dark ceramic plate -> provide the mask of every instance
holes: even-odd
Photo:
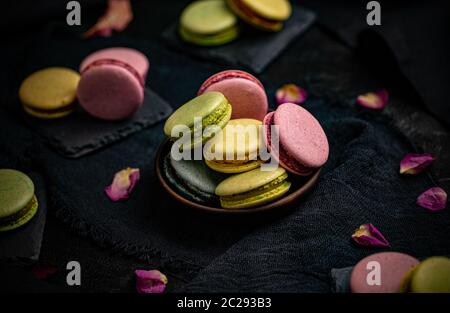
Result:
[[[163,166],[164,157],[170,152],[171,144],[170,140],[165,140],[160,146],[157,152],[155,163],[157,176],[162,186],[169,194],[173,198],[177,201],[192,208],[206,212],[233,215],[244,215],[284,209],[291,207],[299,199],[306,195],[315,185],[318,179],[321,169],[316,170],[311,176],[305,177],[290,175],[288,180],[292,183],[290,190],[287,194],[275,201],[262,206],[252,208],[231,210],[229,209],[224,209],[219,206],[211,206],[199,203],[186,198],[178,193],[165,176]]]

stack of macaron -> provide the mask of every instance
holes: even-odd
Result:
[[[19,91],[19,97],[26,113],[41,119],[54,119],[66,116],[75,111],[77,98],[81,107],[89,114],[99,119],[111,121],[121,120],[127,118],[137,111],[144,101],[144,89],[149,63],[145,55],[135,49],[117,47],[100,50],[89,55],[81,62],[79,73],[69,68],[53,67],[42,69],[33,73],[22,82]]]
[[[289,0],[199,0],[191,3],[184,9],[180,17],[179,26],[178,30],[181,37],[186,42],[202,46],[216,46],[225,44],[234,40],[239,36],[240,30],[239,19],[251,26],[264,31],[273,32],[280,31],[283,27],[283,23],[290,17],[292,9]]]
[[[350,278],[350,291],[353,293],[397,293],[401,292],[424,293],[450,293],[450,259],[446,257],[431,257],[426,259],[421,262],[408,254],[396,252],[381,252],[369,256],[361,260],[357,264],[352,270]]]
[[[309,176],[318,169],[327,161],[329,150],[327,138],[318,121],[305,109],[295,104],[288,103],[280,105],[276,111],[268,113],[268,100],[266,92],[261,82],[251,74],[236,70],[228,70],[213,75],[202,84],[195,98],[178,108],[167,120],[164,126],[164,133],[173,142],[169,154],[164,160],[164,174],[172,187],[181,195],[191,200],[205,204],[218,204],[225,209],[246,209],[256,207],[273,202],[287,193],[291,187],[290,176]],[[277,161],[278,166],[271,169],[262,169],[268,158],[262,158],[262,153],[268,150],[269,155]],[[279,139],[279,144],[275,144],[273,137],[275,133]]]
[[[25,174],[19,171],[11,169],[0,169],[0,232],[9,231],[21,227],[30,221],[35,215],[38,209],[38,201],[35,195],[35,187],[31,179]]]

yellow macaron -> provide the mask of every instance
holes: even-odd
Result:
[[[23,81],[19,90],[19,97],[22,103],[24,110],[29,114],[35,117],[45,119],[53,119],[65,116],[73,112],[77,88],[80,77],[79,73],[69,68],[57,67],[50,67],[34,72]]]
[[[258,157],[262,143],[261,132],[262,122],[254,119],[235,119],[229,121],[225,128],[209,141],[207,143],[204,149],[204,153],[205,163],[212,169],[219,172],[232,174],[246,172],[259,167],[262,162]]]

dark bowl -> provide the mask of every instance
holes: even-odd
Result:
[[[205,205],[186,198],[178,193],[164,175],[163,166],[164,157],[170,152],[171,144],[170,140],[165,140],[158,149],[155,161],[155,166],[158,179],[163,187],[173,199],[189,207],[205,212],[210,213],[232,215],[245,215],[272,211],[276,211],[293,207],[294,203],[298,203],[296,200],[300,199],[310,192],[317,182],[321,169],[317,169],[312,175],[306,177],[296,176],[291,174],[288,179],[292,184],[288,193],[281,198],[273,202],[257,207],[242,209],[238,209],[232,210],[219,207]]]

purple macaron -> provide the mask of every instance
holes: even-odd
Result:
[[[144,99],[144,89],[146,77],[149,66],[149,62],[145,55],[136,50],[128,48],[109,48],[95,52],[84,59],[80,66],[81,77],[77,91],[77,95],[80,105],[90,114],[95,117],[106,120],[120,120],[128,117],[137,111],[142,104]]]
[[[406,274],[420,262],[417,259],[407,254],[395,252],[384,252],[371,255],[363,259],[353,268],[350,279],[350,289],[352,293],[395,293],[400,292],[401,283]]]
[[[315,169],[319,168],[325,164],[328,158],[329,152],[329,146],[326,134],[320,124],[314,116],[305,109],[297,104],[286,103],[279,106],[276,111],[267,114],[263,121],[265,142],[272,155],[279,161],[280,165],[290,172],[297,175],[306,176],[310,175]],[[277,137],[279,140],[278,150],[272,140]],[[271,133],[274,125],[278,136]]]
[[[232,119],[250,118],[262,121],[268,110],[268,98],[262,83],[254,76],[246,72],[238,70],[228,70],[214,74],[203,83],[198,92],[198,96],[206,92],[214,91],[221,92],[229,101],[232,106]]]

